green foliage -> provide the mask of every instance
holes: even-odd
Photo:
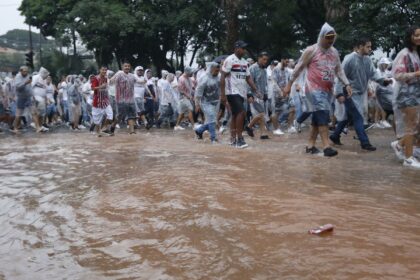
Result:
[[[172,70],[192,63],[195,58],[213,57],[226,53],[232,41],[240,38],[248,41],[251,55],[255,57],[258,52],[264,50],[270,52],[274,57],[297,56],[305,46],[315,43],[320,28],[325,21],[330,22],[338,31],[337,47],[344,52],[351,50],[353,39],[364,33],[372,36],[376,45],[388,50],[394,47],[400,48],[402,35],[408,22],[413,23],[419,19],[420,1],[416,0],[353,1],[349,0],[299,0],[295,1],[279,0],[171,0],[42,0],[23,0],[20,9],[27,22],[41,29],[44,35],[53,37],[68,45],[76,40],[76,32],[90,51],[94,52],[98,64],[111,64],[115,59],[119,64],[124,60],[130,61],[133,65],[154,66],[159,72],[163,67]],[[189,62],[184,60],[186,53],[192,54],[193,58]]]

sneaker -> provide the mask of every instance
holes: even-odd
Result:
[[[42,124],[42,126],[48,129],[51,128],[46,124]]]
[[[311,147],[311,148],[306,147],[306,153],[313,154],[319,154],[320,152],[320,150],[315,147]]]
[[[364,127],[365,131],[371,130],[370,129],[375,127],[377,125],[374,123],[372,124],[364,125]]]
[[[219,133],[222,134],[226,131],[226,126],[224,126],[222,125],[219,130]]]
[[[379,123],[376,123],[372,126],[375,128],[383,129],[384,128],[381,122],[377,122]]]
[[[361,145],[361,147],[363,150],[372,151],[376,151],[376,147],[372,146],[369,142],[369,144],[365,144]]]
[[[274,135],[284,135],[284,133],[280,128],[275,130],[273,132]]]
[[[102,134],[109,136],[114,136],[114,133],[110,131],[112,130],[107,129],[105,130],[104,131],[103,129]]]
[[[343,134],[347,135],[349,130],[348,131],[348,127],[345,127],[342,132],[343,132]]]
[[[214,145],[219,144],[219,141],[216,139],[212,140],[211,139],[211,144]]]
[[[175,126],[174,129],[176,131],[181,131],[186,129],[180,126]]]
[[[395,153],[399,161],[403,162],[405,158],[402,147],[399,145],[399,141],[397,140],[393,142],[392,141],[391,146]]]
[[[202,140],[203,138],[203,133],[201,133],[196,130],[195,129],[195,133],[197,137],[197,139]]]
[[[236,147],[237,143],[237,142],[236,138],[231,138],[229,145]]]
[[[42,132],[47,132],[50,130],[47,128],[42,126],[41,128]]]
[[[266,140],[270,139],[268,135],[263,135],[261,136],[260,137],[261,140]]]
[[[82,124],[77,127],[80,129],[86,129],[86,127]]]
[[[404,160],[403,166],[417,169],[420,169],[420,163],[417,159],[412,156],[409,158]]]
[[[384,120],[383,120],[379,123],[381,123],[382,127],[387,128],[391,128],[392,126],[388,121]]]
[[[243,149],[248,147],[248,145],[244,140],[243,138],[239,138],[237,142],[237,145],[236,145],[238,148]]]
[[[35,130],[36,128],[36,127],[34,123],[32,123],[34,122],[30,123],[30,127],[34,128]]]
[[[198,123],[195,123],[193,127],[194,130],[198,130],[202,125]]]
[[[254,137],[255,136],[252,128],[251,128],[247,126],[245,128],[247,132],[247,133],[250,137]]]
[[[329,147],[325,149],[324,150],[324,156],[327,157],[332,157],[337,155],[338,153],[338,152],[330,147]]]
[[[297,131],[295,127],[293,126],[291,126],[287,131],[287,133],[292,134],[297,133]]]
[[[336,145],[341,145],[339,146],[343,145],[340,140],[340,138],[338,138],[338,139],[334,137],[332,135],[328,138]]]

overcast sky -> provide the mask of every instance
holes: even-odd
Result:
[[[4,34],[8,31],[14,29],[26,29],[29,27],[24,24],[24,17],[19,14],[18,7],[20,6],[21,0],[0,0],[0,35]],[[32,31],[37,31],[34,27]]]

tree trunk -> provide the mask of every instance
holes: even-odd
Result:
[[[234,43],[238,40],[239,36],[239,18],[238,20],[239,10],[242,3],[242,0],[225,0],[223,1],[224,5],[224,10],[227,21],[226,20],[227,35],[225,49],[226,52],[229,53],[233,52],[233,47]]]

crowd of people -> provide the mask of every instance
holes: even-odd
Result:
[[[242,132],[253,138],[259,135],[260,139],[266,141],[273,137],[279,137],[286,133],[300,133],[303,127],[310,122],[310,131],[306,153],[331,157],[339,154],[334,147],[342,145],[341,135],[353,127],[363,150],[373,152],[377,148],[370,142],[367,131],[372,128],[394,128],[395,140],[390,144],[398,159],[406,166],[420,169],[420,27],[412,27],[407,32],[404,49],[399,52],[393,62],[385,57],[381,58],[375,67],[370,57],[372,50],[372,40],[360,37],[355,40],[353,52],[346,55],[342,63],[338,52],[333,46],[337,35],[334,29],[327,23],[322,26],[317,43],[306,48],[295,65],[295,60],[284,58],[279,61],[262,51],[255,62],[251,59],[245,60],[247,43],[240,41],[235,42],[233,55],[220,57],[198,69],[187,67],[182,71],[173,73],[163,70],[159,78],[154,77],[151,70],[137,65],[132,73],[130,62],[123,63],[121,70],[115,73],[105,66],[100,67],[98,75],[91,75],[87,79],[81,75],[67,75],[55,86],[47,69],[42,68],[31,74],[25,65],[2,85],[0,97],[0,120],[9,125],[11,131],[17,134],[31,126],[39,133],[47,133],[51,126],[66,125],[72,130],[88,129],[99,137],[114,135],[115,131],[126,126],[129,134],[135,134],[140,128],[151,129],[169,128],[179,131],[191,128],[200,140],[208,130],[211,143],[217,143],[220,135],[229,129],[231,138],[230,145],[239,148],[247,148]],[[321,140],[322,151],[315,146],[319,135]]]

